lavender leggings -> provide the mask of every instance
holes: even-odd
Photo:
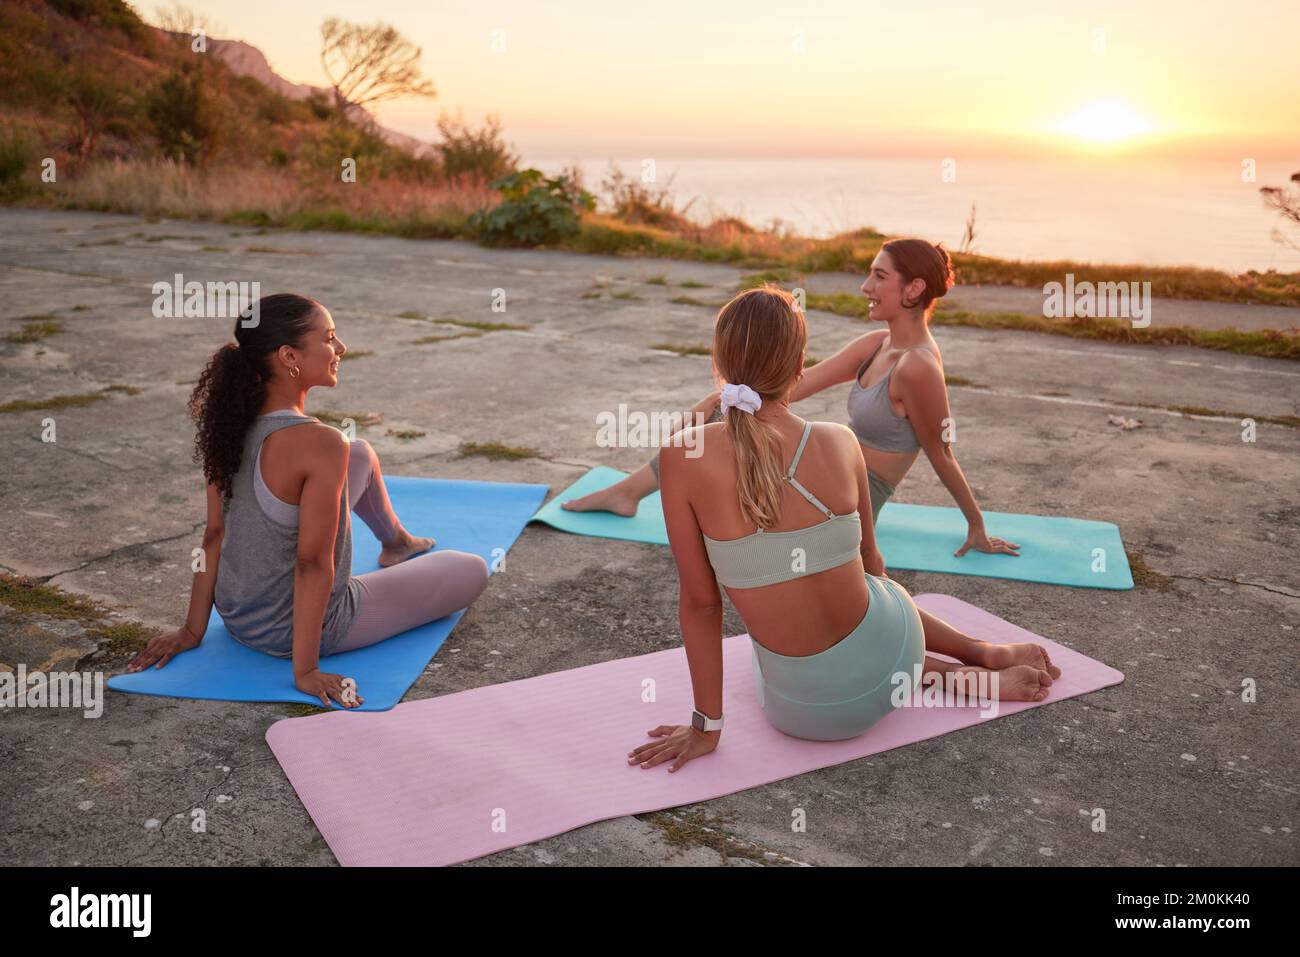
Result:
[[[335,653],[367,646],[470,605],[487,586],[488,565],[479,555],[451,550],[443,550],[420,555],[395,565],[355,577],[360,589],[358,612],[349,633],[332,649]],[[383,544],[394,541],[402,527],[391,506],[376,453],[364,439],[351,442],[348,470],[349,505]]]

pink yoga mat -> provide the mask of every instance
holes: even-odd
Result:
[[[684,649],[679,648],[402,704],[384,713],[335,712],[279,721],[267,731],[267,742],[341,865],[382,866],[449,865],[546,838],[596,821],[695,803],[906,745],[982,722],[980,708],[905,708],[894,711],[858,738],[839,742],[811,742],[788,737],[767,724],[757,703],[748,636],[724,639],[724,705],[727,726],[718,750],[669,774],[667,764],[645,770],[626,764],[626,752],[649,740],[648,728],[686,722],[694,705]],[[974,636],[997,642],[1040,641],[1063,672],[1043,703],[1002,703],[999,717],[1107,687],[1124,680],[1121,672],[952,597],[929,594],[915,597],[916,604]]]

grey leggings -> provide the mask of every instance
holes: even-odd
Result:
[[[364,647],[469,606],[487,586],[488,564],[479,555],[453,550],[443,550],[417,556],[398,564],[355,577],[360,592],[357,614],[347,635],[329,652],[336,653]],[[351,443],[348,470],[349,505],[383,543],[391,543],[402,529],[386,491],[377,455],[365,440],[358,439]]]

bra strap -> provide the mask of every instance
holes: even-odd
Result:
[[[794,487],[812,504],[830,518],[835,517],[833,512],[828,508],[814,495],[801,484],[794,476],[811,431],[812,422],[808,421],[806,425],[796,452],[785,478]]]

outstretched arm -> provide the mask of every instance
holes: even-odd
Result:
[[[973,547],[980,551],[1002,553],[1015,555],[1019,545],[987,536],[983,516],[953,452],[952,443],[955,439],[955,425],[952,418],[942,369],[933,356],[918,350],[900,360],[893,377],[893,383],[919,441],[939,478],[969,523],[967,541],[954,553],[959,556]]]
[[[802,379],[797,382],[791,393],[790,402],[796,402],[838,384],[852,380],[858,368],[879,349],[881,343],[887,334],[887,329],[873,331],[858,337],[847,344],[832,356],[806,368]]]
[[[126,672],[137,672],[154,665],[160,669],[177,654],[197,647],[201,644],[212,609],[224,530],[221,495],[214,484],[208,483],[206,492],[207,508],[207,520],[198,563],[192,582],[190,601],[185,623],[180,629],[153,637],[146,647],[127,665]]]

